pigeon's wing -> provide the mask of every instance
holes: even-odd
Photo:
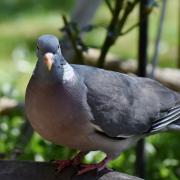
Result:
[[[154,133],[159,131],[168,129],[171,130],[180,130],[180,105],[178,105],[176,106],[172,108],[171,108],[165,112],[163,113],[159,113],[161,114],[160,117],[155,118],[152,123],[152,125],[148,132],[146,133]],[[165,127],[170,126],[167,128]]]
[[[176,105],[176,94],[172,91],[166,88],[157,82],[146,78],[139,78],[134,76],[130,76],[122,74],[116,72],[108,71],[92,67],[86,66],[77,65],[73,65],[73,67],[77,73],[81,77],[83,81],[86,85],[88,90],[87,99],[88,105],[89,105],[94,118],[92,122],[98,130],[103,132],[107,135],[111,137],[128,137],[133,135],[140,134],[147,132],[152,126],[154,119],[162,113],[172,107]]]

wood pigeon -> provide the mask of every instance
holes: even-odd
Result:
[[[71,164],[75,165],[79,165],[83,156],[90,151],[96,150],[100,150],[106,153],[107,157],[101,162],[97,164],[91,164],[81,165],[78,174],[81,174],[96,168],[100,170],[104,168],[108,160],[116,157],[124,150],[131,146],[139,139],[152,134],[169,130],[175,130],[180,131],[180,95],[164,86],[156,81],[151,79],[132,76],[89,66],[69,64],[63,57],[61,51],[58,39],[52,35],[41,35],[37,41],[37,48],[36,52],[38,59],[36,66],[26,90],[25,103],[26,114],[33,128],[44,138],[56,144],[68,146],[70,148],[77,149],[81,152],[72,160],[56,161],[59,171]]]

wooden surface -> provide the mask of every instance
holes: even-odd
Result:
[[[53,163],[43,162],[23,161],[8,161],[2,160],[4,161],[0,161],[0,179],[5,180],[142,180],[142,179],[122,173],[116,172],[114,171],[112,172],[108,170],[107,169],[97,173],[96,171],[92,171],[83,175],[79,176],[75,176],[77,171],[75,168],[71,167],[65,169],[60,173],[59,174],[55,171],[55,167],[51,164]]]

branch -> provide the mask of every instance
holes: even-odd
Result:
[[[113,9],[109,1],[110,0],[105,0],[105,2],[109,9],[112,14],[113,14]]]
[[[120,32],[119,36],[120,34],[120,36],[124,35],[128,33],[132,30],[138,26],[143,22],[145,18],[142,19],[142,20],[136,23],[123,32]],[[152,10],[150,10],[146,12],[146,15],[149,15],[151,11]]]
[[[133,2],[129,2],[127,3],[123,14],[122,15],[122,16],[119,20],[119,15],[121,10],[123,6],[124,1],[122,0],[121,1],[117,0],[116,0],[115,9],[113,13],[113,16],[109,26],[107,34],[103,45],[101,49],[101,53],[99,58],[98,61],[97,66],[99,67],[103,67],[104,65],[105,58],[110,48],[115,42],[121,32],[128,17],[130,13],[131,13],[135,6],[140,0],[134,0]]]
[[[138,25],[142,22],[137,22],[137,23],[133,25],[123,32],[120,33],[120,36],[122,36],[128,33],[132,30],[138,26],[140,26]]]
[[[99,58],[98,61],[97,66],[99,67],[103,67],[104,63],[104,60],[109,49],[114,42],[116,38],[116,31],[116,27],[118,20],[120,12],[123,6],[124,0],[118,1],[120,0],[116,0],[115,7],[113,11],[113,15],[111,21],[109,25],[107,34],[105,40],[101,49],[101,53]]]
[[[134,8],[135,6],[140,0],[135,0],[135,1],[131,3],[132,2],[127,3],[126,7],[122,16],[118,23],[118,31],[120,35],[121,33],[121,32],[125,23],[126,23],[127,18]]]
[[[140,24],[145,20],[145,17],[146,17],[152,12],[153,8],[158,6],[156,2],[153,0],[153,2],[151,2],[146,8],[145,6],[145,11],[143,12],[145,16],[144,17],[143,19],[142,17],[142,20],[136,23],[129,28],[123,32],[120,33],[120,36],[124,35],[131,31],[132,30]],[[138,3],[138,0],[137,1],[134,3]]]
[[[118,180],[142,180],[142,179],[122,173],[116,172],[114,171],[112,172],[106,169],[99,172],[93,171],[92,171],[80,176],[76,176],[77,171],[74,167],[69,167],[63,170],[61,173],[57,174],[57,172],[55,172],[55,167],[53,167],[52,163],[45,162],[41,162],[21,161],[0,161],[0,179],[13,180],[11,179],[26,180],[43,180],[41,179],[48,180]]]
[[[77,44],[76,37],[74,37],[72,32],[71,31],[70,26],[69,28],[69,24],[66,17],[64,15],[62,16],[65,27],[65,30],[68,36],[73,48],[75,52],[77,57],[76,60],[77,58],[77,63],[84,64],[83,59],[82,51],[79,49]]]

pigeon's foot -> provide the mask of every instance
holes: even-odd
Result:
[[[56,166],[57,172],[61,172],[64,168],[71,166],[77,166],[81,164],[81,161],[84,156],[87,152],[80,152],[71,160],[57,160],[52,163],[55,164],[57,167]]]
[[[77,175],[81,175],[85,173],[96,169],[98,171],[100,171],[104,169],[105,167],[106,169],[106,165],[109,160],[108,156],[107,158],[106,156],[102,161],[96,164],[85,164],[81,165],[81,167],[82,169],[78,171]]]
[[[58,173],[62,171],[63,169],[72,165],[72,160],[57,160],[52,163],[55,164],[57,166],[56,169]]]

